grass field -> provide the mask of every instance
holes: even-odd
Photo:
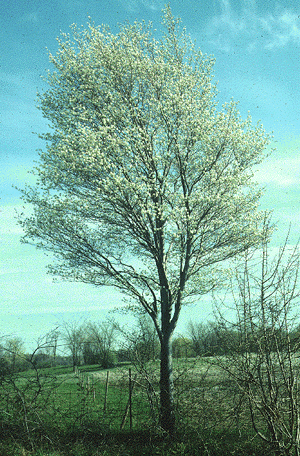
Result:
[[[177,434],[171,439],[165,437],[157,427],[158,409],[158,363],[152,363],[144,373],[137,372],[133,366],[122,365],[109,370],[100,370],[94,366],[86,366],[74,373],[71,368],[61,367],[44,369],[37,372],[28,371],[11,378],[4,379],[0,388],[0,421],[2,438],[0,444],[0,456],[7,456],[77,456],[184,455],[268,455],[267,450],[253,433],[249,415],[234,384],[230,383],[219,368],[211,365],[208,359],[197,360],[174,361],[175,396],[177,415]],[[132,403],[129,407],[129,367],[131,371]]]

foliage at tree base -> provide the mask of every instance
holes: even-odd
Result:
[[[0,444],[0,456],[126,456],[169,456],[173,455],[190,456],[203,456],[244,455],[267,456],[272,454],[256,439],[251,438],[250,434],[241,436],[235,433],[219,434],[212,431],[203,436],[194,431],[177,432],[173,439],[158,432],[147,431],[112,433],[106,436],[99,432],[94,431],[81,433],[70,432],[60,436],[55,444],[39,441],[38,435],[33,450],[15,435],[11,433],[3,438]]]

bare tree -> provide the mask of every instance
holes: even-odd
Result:
[[[105,285],[117,287],[132,300],[132,307],[138,306],[150,316],[160,340],[160,377],[161,425],[166,432],[173,432],[175,424],[172,371],[171,341],[184,301],[209,290],[214,286],[211,267],[258,243],[261,237],[259,226],[262,217],[257,209],[261,191],[252,185],[252,168],[263,159],[263,152],[268,140],[261,125],[252,126],[250,117],[242,122],[234,102],[216,110],[216,88],[212,82],[213,59],[204,56],[194,45],[167,6],[162,20],[166,31],[159,41],[152,36],[151,25],[137,24],[123,26],[118,34],[113,35],[107,29],[91,25],[81,32],[74,30],[73,40],[63,35],[57,56],[49,55],[55,70],[48,76],[49,90],[40,96],[40,108],[55,130],[43,136],[47,143],[46,151],[40,153],[40,162],[34,172],[39,176],[34,187],[23,190],[23,199],[33,205],[33,214],[22,222],[26,235],[24,239],[36,242],[39,247],[54,252],[57,262],[50,268],[51,272],[67,279],[101,286]]]
[[[76,367],[80,365],[82,360],[83,344],[84,344],[85,334],[83,325],[79,323],[74,321],[65,322],[62,329],[62,337],[69,352],[70,352],[72,359],[73,370],[75,371]]]
[[[60,336],[60,332],[59,327],[57,327],[51,331],[46,335],[45,339],[45,350],[48,356],[50,357],[52,366],[53,365],[55,365],[56,361],[57,352],[59,336]]]
[[[83,354],[85,363],[96,364],[94,363],[100,364],[102,368],[107,368],[112,366],[115,361],[115,357],[113,351],[113,346],[115,342],[116,329],[116,325],[114,321],[106,321],[102,323],[88,323],[85,329],[85,338],[83,348]]]
[[[231,341],[231,353],[229,357],[219,360],[222,366],[236,382],[240,392],[247,400],[253,427],[258,436],[271,446],[274,455],[300,455],[300,410],[298,382],[299,370],[298,357],[299,339],[292,337],[294,333],[293,329],[296,316],[295,309],[300,295],[298,284],[300,257],[298,247],[288,248],[288,237],[285,244],[276,255],[271,251],[268,240],[264,239],[260,250],[246,252],[243,263],[236,267],[231,287],[237,318],[235,323],[228,326],[238,332],[238,337]]]
[[[11,372],[15,372],[17,370],[22,369],[22,364],[24,364],[24,343],[21,338],[17,337],[7,337],[3,346],[4,357],[8,362]]]

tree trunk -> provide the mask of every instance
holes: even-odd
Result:
[[[172,363],[171,340],[171,332],[169,331],[163,335],[161,342],[161,352],[160,375],[160,424],[163,429],[169,434],[173,434],[175,429],[175,418],[173,398],[173,384]]]

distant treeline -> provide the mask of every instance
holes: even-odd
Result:
[[[136,326],[126,331],[113,321],[106,321],[102,323],[86,323],[81,325],[74,323],[67,323],[61,328],[57,328],[45,337],[33,353],[26,353],[21,338],[3,338],[0,342],[0,376],[33,368],[42,368],[58,366],[70,366],[97,365],[101,368],[109,368],[121,362],[131,362],[137,364],[142,364],[159,359],[160,353],[160,345],[156,333],[147,318],[140,318]],[[248,352],[257,353],[262,344],[272,342],[275,347],[268,347],[275,350],[283,348],[287,337],[284,328],[251,328],[251,331],[237,329],[234,324],[206,323],[194,323],[190,322],[187,329],[186,335],[173,337],[172,349],[173,359],[227,355]],[[300,327],[296,327],[289,335],[292,346],[298,346],[300,337]]]

